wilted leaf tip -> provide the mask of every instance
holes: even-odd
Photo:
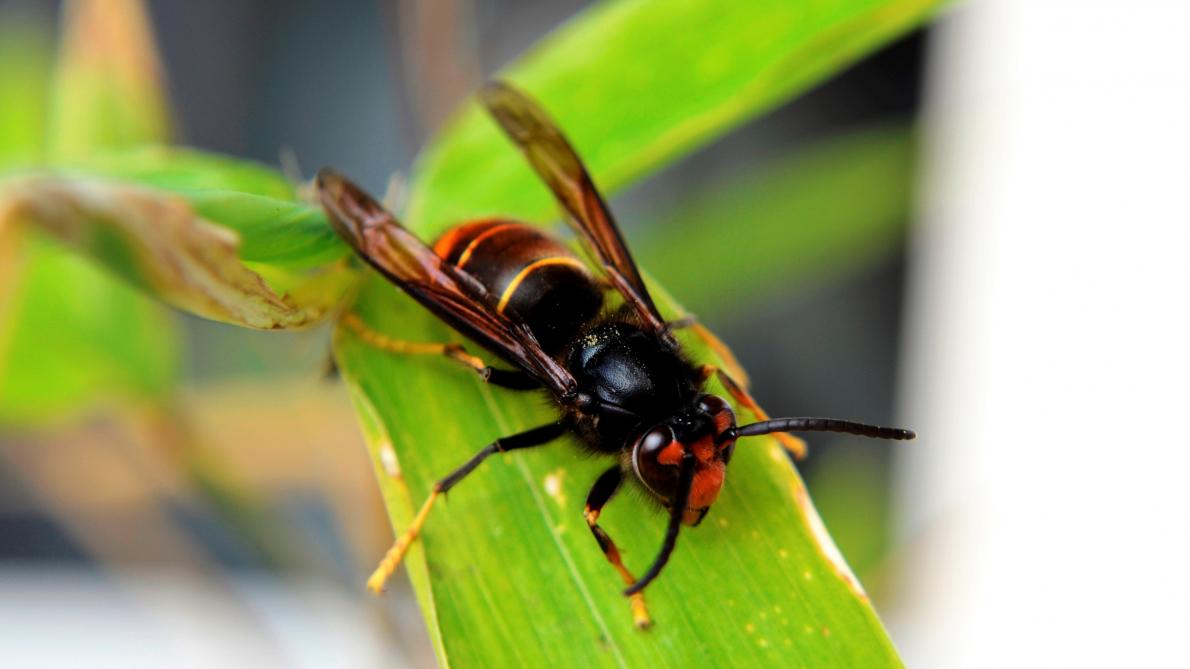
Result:
[[[185,201],[168,193],[110,182],[44,177],[36,177],[9,184],[0,195],[0,226],[27,224],[37,227],[96,260],[114,272],[170,304],[209,319],[260,329],[298,328],[318,321],[337,300],[337,295],[320,294],[302,302],[273,291],[261,276],[244,266],[237,253],[239,239],[236,233],[197,216]]]

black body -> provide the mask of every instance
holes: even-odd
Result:
[[[578,382],[580,391],[596,398],[595,410],[590,414],[578,414],[573,429],[593,451],[615,453],[631,447],[645,429],[690,409],[701,394],[703,380],[698,370],[667,342],[635,325],[621,313],[593,324],[577,339],[566,360],[566,366]]]
[[[605,289],[566,246],[538,228],[509,220],[493,219],[464,224],[447,232],[434,246],[435,253],[482,284],[488,295],[488,305],[501,313],[513,315],[530,329],[543,349],[572,375],[579,395],[594,398],[587,411],[568,411],[566,421],[590,451],[617,453],[634,443],[641,431],[688,408],[698,396],[703,381],[697,368],[683,358],[673,340],[639,326],[631,308],[602,313]]]

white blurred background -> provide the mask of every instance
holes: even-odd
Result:
[[[924,126],[928,132],[919,223],[913,234],[901,416],[923,436],[896,464],[903,543],[901,595],[884,615],[909,664],[918,667],[1190,667],[1186,638],[1190,597],[1190,435],[1187,431],[1190,367],[1190,39],[1190,3],[1039,2],[969,2],[938,25],[928,62]]]

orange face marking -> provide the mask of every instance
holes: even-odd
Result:
[[[714,504],[725,482],[726,467],[721,457],[721,450],[730,446],[730,442],[717,444],[713,435],[707,435],[689,444],[683,444],[678,441],[672,441],[658,452],[656,458],[657,463],[664,465],[677,466],[687,451],[695,457],[695,470],[687,503],[683,513],[683,524],[692,525],[699,521],[707,508]],[[724,424],[720,430],[726,429],[728,425]],[[716,415],[716,425],[720,418]]]
[[[672,441],[657,454],[657,462],[663,465],[670,465],[675,466],[680,463],[684,450],[683,445],[676,441]]]
[[[689,500],[687,506],[687,511],[700,511],[710,506],[715,502],[722,487],[725,477],[725,467],[721,461],[717,461],[709,465],[699,467],[692,482]]]
[[[674,441],[664,448],[658,456],[658,461],[663,464],[677,464],[687,448],[695,456],[696,466],[686,507],[683,514],[683,522],[691,526],[701,518],[703,511],[715,502],[724,483],[726,470],[724,462],[719,458],[718,448],[712,436],[708,435],[686,446]]]
[[[690,449],[698,462],[702,465],[706,465],[712,463],[716,457],[716,449],[713,438],[709,435],[698,440],[691,444]]]

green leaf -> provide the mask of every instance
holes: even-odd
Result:
[[[598,549],[583,520],[582,506],[589,487],[612,460],[590,458],[566,441],[492,458],[440,503],[406,560],[443,666],[789,666],[900,666],[896,655],[868,601],[825,532],[799,478],[776,443],[766,438],[741,442],[732,461],[724,491],[705,524],[684,530],[670,566],[646,594],[656,626],[645,633],[634,629],[621,581]],[[556,419],[538,398],[491,387],[444,359],[386,354],[341,329],[336,338],[336,355],[360,410],[384,497],[397,528],[405,528],[432,484],[493,439]],[[356,308],[365,322],[385,333],[414,341],[462,341],[377,276],[366,287]],[[625,552],[626,562],[639,573],[656,554],[666,521],[639,496],[627,491],[609,504],[600,522]],[[697,341],[683,336],[685,346],[699,361],[714,359]],[[665,294],[654,292],[667,316],[682,313]]]
[[[686,296],[686,306],[704,318],[724,321],[755,306],[773,293],[788,294],[791,286],[803,287],[855,272],[896,250],[909,218],[914,172],[914,135],[909,127],[892,125],[868,128],[817,142],[787,157],[756,166],[682,202],[677,208],[657,215],[636,241],[636,255],[659,281],[676,294]],[[691,267],[714,267],[714,280],[707,280],[706,273],[689,271]]]
[[[334,233],[321,209],[302,200],[293,184],[275,169],[251,161],[213,154],[189,148],[147,145],[120,150],[102,151],[55,160],[52,168],[25,165],[11,168],[0,179],[9,182],[31,177],[50,176],[79,181],[98,181],[147,187],[165,193],[179,195],[201,218],[236,232],[239,239],[238,253],[242,261],[297,269],[316,268],[344,257],[349,250]]]
[[[613,192],[806,89],[928,18],[942,3],[938,0],[831,0],[816,2],[757,0],[727,6],[714,0],[661,0],[650,2],[601,2],[561,28],[503,73],[538,98],[565,130],[606,195]],[[489,119],[472,102],[425,153],[413,172],[407,217],[425,231],[435,231],[466,218],[504,213],[534,220],[549,220],[558,210],[534,176]]]
[[[67,176],[102,177],[130,182],[178,193],[213,191],[229,191],[287,201],[295,201],[296,195],[295,188],[285,177],[273,169],[251,161],[223,156],[188,148],[149,144],[120,149],[89,152],[84,155],[64,158],[54,161],[55,172]]]
[[[264,263],[298,269],[322,266],[346,256],[347,248],[334,233],[321,209],[300,200],[294,186],[276,170],[250,161],[216,155],[192,149],[160,146],[143,146],[128,150],[101,152],[56,163],[52,174],[75,179],[104,179],[145,186],[179,195],[204,219],[235,231],[240,238],[239,255],[244,262]]]
[[[108,275],[91,262],[37,235],[6,236],[0,226],[0,312],[0,425],[22,425],[71,420],[81,410],[97,403],[152,400],[170,391],[179,375],[176,323],[157,304],[130,286]]]
[[[237,232],[241,240],[239,255],[243,261],[295,268],[314,268],[326,265],[347,255],[348,249],[335,234],[322,210],[303,203],[286,201],[232,191],[185,192],[184,196],[198,215]]]

